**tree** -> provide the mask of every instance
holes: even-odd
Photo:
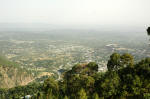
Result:
[[[139,76],[143,76],[141,77],[145,79],[142,80],[146,79],[150,79],[150,58],[147,58],[142,60],[137,64],[136,65],[137,73]]]
[[[67,82],[67,89],[68,91],[66,92],[73,94],[75,94],[81,90],[81,88],[82,88],[86,89],[88,93],[93,91],[94,89],[94,85],[95,81],[93,77],[85,75],[81,75],[75,74],[77,75],[73,75]]]
[[[127,53],[126,53],[122,55],[121,55],[117,53],[113,53],[110,57],[109,61],[108,59],[107,67],[109,71],[117,70],[128,66],[131,67],[135,66],[134,65],[134,61],[133,56]]]
[[[94,93],[92,99],[99,99],[99,95],[96,93]]]
[[[133,56],[127,53],[123,54],[120,58],[121,65],[124,67],[128,67],[127,66],[133,67],[134,63],[134,61]]]
[[[118,74],[116,73],[118,72],[112,71],[114,72],[109,72],[106,74],[105,75],[105,76],[102,80],[97,87],[99,87],[97,89],[102,89],[100,91],[98,90],[99,91],[99,95],[100,93],[103,97],[108,98],[112,96],[116,96],[118,94],[118,90],[120,85],[120,78]]]
[[[136,74],[140,77],[140,81],[142,81],[142,86],[141,90],[142,88],[142,93],[145,94],[150,93],[150,58],[146,58],[140,61],[140,62],[136,64]]]
[[[116,53],[113,53],[110,57],[109,61],[108,59],[107,67],[109,71],[115,70],[119,68],[120,66],[120,54]]]
[[[89,67],[90,70],[94,72],[98,72],[98,64],[95,63],[95,62],[91,62],[86,66]]]
[[[67,95],[66,97],[65,95],[64,99],[68,99]]]
[[[82,88],[78,93],[78,98],[76,99],[87,99],[87,95],[84,89]]]
[[[40,92],[38,92],[37,95],[37,99],[43,99],[43,94]]]
[[[48,78],[48,79],[44,81],[44,86],[43,84],[44,88],[44,90],[47,94],[48,93],[50,89],[52,92],[52,94],[57,95],[59,90],[59,87],[57,82],[52,78]]]
[[[149,36],[150,34],[150,27],[148,27],[147,32]]]

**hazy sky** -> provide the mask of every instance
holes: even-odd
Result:
[[[0,0],[0,23],[46,23],[50,24],[67,25],[118,25],[133,25],[137,26],[150,25],[150,0]]]

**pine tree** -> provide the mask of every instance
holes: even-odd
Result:
[[[65,95],[64,99],[68,99],[67,95],[66,97]]]
[[[92,98],[95,99],[99,99],[99,95],[96,93],[94,93]]]
[[[84,89],[82,88],[78,93],[78,99],[87,99],[87,95]]]

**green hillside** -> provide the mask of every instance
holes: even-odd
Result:
[[[78,64],[72,67],[73,68],[67,71],[62,74],[62,80],[57,80],[53,78],[52,77],[47,79],[42,83],[37,84],[33,84],[25,86],[12,88],[8,90],[0,90],[0,95],[2,99],[20,99],[20,97],[24,97],[28,95],[31,96],[31,99],[150,99],[150,58],[146,58],[138,62],[139,63],[134,63],[134,59],[132,55],[126,53],[124,54],[113,53],[108,61],[107,68],[109,69],[105,72],[99,72],[98,70],[98,66],[95,62],[91,62],[87,64]]]

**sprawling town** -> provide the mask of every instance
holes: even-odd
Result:
[[[0,53],[6,57],[10,60],[16,62],[20,64],[21,68],[25,68],[31,71],[32,72],[34,70],[33,75],[36,75],[34,73],[38,73],[38,75],[42,75],[40,77],[45,75],[49,75],[53,74],[58,76],[59,74],[59,70],[62,69],[67,70],[69,69],[76,64],[80,63],[84,63],[95,62],[99,65],[99,71],[106,71],[107,67],[107,62],[109,58],[110,55],[115,52],[123,53],[126,52],[130,53],[135,56],[136,56],[137,60],[142,58],[142,55],[150,55],[148,51],[146,48],[143,50],[141,46],[141,45],[145,43],[144,41],[139,44],[140,46],[137,45],[138,43],[137,44],[132,46],[128,46],[128,43],[132,42],[134,45],[134,42],[130,41],[123,44],[122,43],[120,38],[114,40],[112,39],[111,38],[110,42],[102,37],[95,37],[91,38],[91,35],[89,38],[88,36],[83,38],[84,39],[71,38],[72,40],[62,37],[62,39],[52,38],[54,37],[48,34],[47,34],[42,38],[38,38],[38,35],[43,35],[45,34],[38,34],[37,36],[33,34],[26,34],[23,39],[21,33],[20,36],[13,34],[13,36],[8,35],[10,36],[3,34],[5,35],[1,35],[0,44],[1,48],[0,49]],[[145,47],[149,46],[145,44]],[[96,45],[95,43],[96,40]]]

